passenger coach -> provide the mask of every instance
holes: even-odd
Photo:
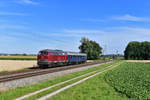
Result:
[[[49,66],[47,67],[52,67],[64,65],[73,64],[83,63],[86,62],[87,58],[87,55],[83,53],[74,52],[70,52],[59,50],[54,50],[47,49],[39,51],[37,59],[38,59],[38,62],[37,62],[40,67]]]

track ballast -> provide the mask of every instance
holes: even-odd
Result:
[[[109,62],[111,61],[105,61],[101,62],[97,62],[87,63],[75,65],[64,66],[52,68],[42,69],[36,69],[25,71],[18,72],[12,73],[7,73],[0,75],[0,83],[5,82],[6,82],[19,79],[30,77],[35,76],[42,75],[55,72],[61,71],[65,70],[72,69],[80,67],[84,67],[90,65],[100,64]]]

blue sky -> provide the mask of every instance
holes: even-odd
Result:
[[[5,53],[37,53],[39,50],[47,48],[52,49],[58,49],[70,51],[79,51],[78,46],[80,45],[80,41],[81,37],[86,37],[99,43],[103,48],[106,44],[106,54],[114,53],[118,50],[122,54],[128,42],[133,41],[150,41],[150,1],[148,0],[1,0],[0,3],[0,52]]]

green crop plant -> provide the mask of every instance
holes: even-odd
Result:
[[[131,63],[127,62],[121,65],[117,68],[109,72],[105,75],[105,78],[106,82],[116,89],[117,92],[125,94],[130,98],[132,98],[132,100],[150,100],[150,63]]]

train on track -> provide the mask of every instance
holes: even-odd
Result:
[[[51,67],[60,66],[73,64],[77,64],[86,62],[87,58],[87,55],[84,53],[74,52],[70,52],[59,50],[54,50],[47,49],[39,51],[37,58],[38,62],[37,60],[37,63],[39,67]]]

